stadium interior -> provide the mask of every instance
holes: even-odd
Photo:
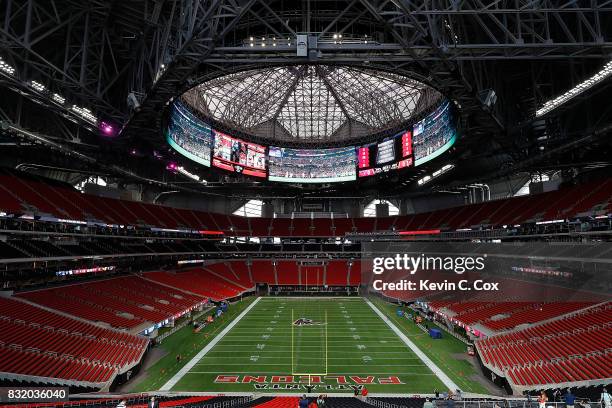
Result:
[[[385,0],[0,0],[0,406],[24,407],[377,408],[612,408],[612,1],[495,0],[436,1]]]

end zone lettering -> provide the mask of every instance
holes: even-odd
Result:
[[[398,376],[379,377],[370,375],[365,377],[353,375],[329,375],[325,376],[317,375],[310,376],[306,375],[292,376],[294,375],[275,375],[269,376],[263,375],[218,375],[213,382],[218,383],[227,383],[242,384],[246,383],[263,384],[322,384],[327,383],[347,385],[353,384],[357,385],[370,384],[382,384],[386,385],[393,384],[404,384]]]

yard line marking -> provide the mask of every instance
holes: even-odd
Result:
[[[396,326],[368,299],[364,298],[365,301],[372,309],[413,352],[418,357],[422,360],[425,365],[429,367],[434,374],[441,380],[448,389],[455,390],[461,388],[451,379],[425,354]]]
[[[205,365],[218,364],[214,362],[206,362],[206,360],[212,360],[223,359],[224,361],[228,361],[228,357],[218,356],[214,357],[210,355],[203,357],[202,361],[198,362],[195,366],[201,365]],[[342,361],[346,361],[352,359],[358,359],[362,357],[362,353],[355,353],[351,356],[337,357],[330,357],[329,361],[339,360]],[[261,356],[262,352],[259,350],[259,359],[272,359],[278,361],[283,360],[277,356]],[[420,362],[419,358],[401,357],[392,359],[395,361],[411,361],[416,360]],[[231,359],[239,359],[250,358],[251,354],[246,355],[236,356]],[[414,365],[414,366],[425,367],[423,364]],[[375,353],[369,352],[376,357]],[[334,365],[332,363],[328,365]]]
[[[244,346],[244,350],[251,350],[256,343],[252,343],[250,344],[239,344],[241,345],[233,344],[219,344],[218,348],[226,347],[230,347],[233,349],[240,349],[240,346]],[[350,345],[339,345],[335,346],[330,344],[330,348],[342,350],[349,350],[355,348],[351,344],[355,343],[347,343]],[[280,349],[287,350],[292,350],[288,344],[284,345],[281,344],[277,345],[269,344],[280,351]],[[405,350],[405,346],[403,343],[402,345],[392,346],[384,346],[385,349],[394,349]],[[300,348],[310,348],[321,349],[320,345],[318,346],[304,345]]]
[[[229,354],[234,355],[238,358],[241,357],[241,354],[250,355],[252,348],[247,349],[243,349],[244,351],[239,350],[231,351],[213,351],[203,358],[221,358],[221,356],[213,357],[213,355],[220,354]],[[374,354],[391,355],[396,356],[399,354],[396,352],[380,351],[369,350],[369,354]],[[260,354],[263,353],[278,354],[278,350],[276,348],[273,350],[258,350]],[[353,350],[347,349],[347,351],[343,351],[343,354],[349,354],[353,353],[357,355],[361,355],[361,353]],[[417,357],[397,357],[396,359],[417,360],[421,360]],[[337,359],[339,360],[346,359],[346,357],[329,357],[330,360]],[[304,353],[314,353],[319,351],[315,350],[313,351],[304,351]]]
[[[179,380],[195,366],[197,362],[213,348],[254,306],[259,302],[261,298],[257,298],[239,315],[231,322],[210,342],[201,350],[184,366],[170,379],[160,388],[160,391],[168,391],[177,384]]]
[[[253,335],[248,336],[242,335],[235,335],[229,334],[224,338],[229,339],[253,339]],[[387,336],[365,335],[360,335],[363,337],[371,337],[376,340],[383,339],[396,339],[397,341],[397,336]],[[347,334],[345,335],[329,335],[328,337],[329,339],[342,338],[354,338],[355,335]],[[303,337],[310,337],[314,338],[318,336],[311,336],[303,335]],[[265,334],[262,336],[270,336],[269,334]],[[415,337],[417,336],[412,336]]]

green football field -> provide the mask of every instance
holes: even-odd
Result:
[[[197,353],[189,353],[189,361],[165,388],[176,391],[251,392],[303,392],[308,384],[313,385],[313,392],[352,392],[354,385],[365,385],[371,392],[388,393],[426,393],[447,388],[431,370],[374,311],[362,298],[313,298],[309,299],[289,298],[261,298],[234,326],[227,330],[231,322],[224,322],[225,333],[214,340],[208,340],[205,348],[198,348],[201,358],[197,358]],[[455,344],[455,339],[444,339],[446,352],[432,350],[429,338],[406,319],[393,317],[394,306],[376,301],[377,307],[414,343],[464,391],[483,392],[482,386],[468,379],[471,367],[467,362],[445,361],[455,351],[461,351],[465,347]],[[248,306],[241,304],[232,306],[241,311]],[[301,319],[302,325],[294,324]]]

